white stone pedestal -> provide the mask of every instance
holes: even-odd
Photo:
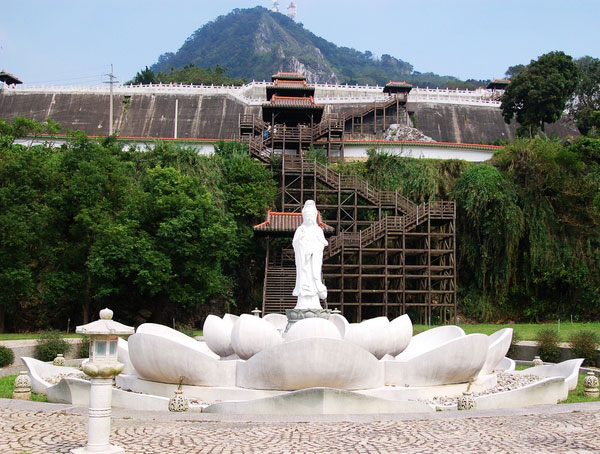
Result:
[[[89,453],[104,454],[109,454],[124,453],[124,449],[110,444],[109,441],[110,434],[112,389],[113,377],[107,378],[91,378],[90,401],[88,423],[88,441],[87,446],[71,450],[71,454],[85,454]]]

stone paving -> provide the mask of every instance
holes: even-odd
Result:
[[[522,409],[515,411],[435,413],[430,417],[401,415],[313,417],[296,417],[296,421],[264,417],[251,417],[251,421],[198,414],[179,414],[177,419],[170,413],[137,414],[115,411],[112,422],[111,442],[124,448],[129,454],[180,453],[253,453],[268,454],[305,453],[309,454],[338,453],[483,453],[487,454],[500,453],[538,454],[551,453],[600,453],[600,405],[584,404],[564,406],[549,406],[544,409]],[[86,439],[87,421],[84,409],[75,407],[28,403],[19,407],[12,404],[0,404],[0,454],[68,453],[70,449],[81,446]]]

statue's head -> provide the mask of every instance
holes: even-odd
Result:
[[[315,202],[312,200],[307,200],[302,210],[303,224],[310,226],[317,224],[317,210]]]

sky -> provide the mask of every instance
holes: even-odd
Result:
[[[600,0],[414,0],[410,2],[401,0],[296,0],[297,20],[308,30],[338,45],[371,52],[376,55],[389,54],[412,64],[416,71],[456,76],[460,78],[489,79],[502,77],[509,66],[528,62],[547,52],[561,50],[575,58],[587,55],[600,59]],[[196,29],[235,8],[271,7],[272,0],[173,0],[169,2],[153,0],[21,0],[2,2],[0,10],[0,68],[12,73],[28,85],[96,85],[108,80],[112,63],[117,81],[124,83],[146,66],[151,66],[163,52],[175,52]],[[280,0],[282,12],[286,11],[290,0]]]

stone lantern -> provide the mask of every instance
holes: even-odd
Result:
[[[113,379],[124,369],[124,364],[119,363],[117,359],[117,344],[119,335],[129,335],[134,333],[134,328],[122,324],[112,320],[113,310],[106,308],[100,311],[100,320],[76,328],[76,332],[90,336],[89,358],[82,363],[82,369],[84,373],[91,377],[89,413],[88,422],[88,441],[86,446],[72,450],[72,454],[96,453],[109,454],[125,452],[122,448],[109,444],[112,391]]]

